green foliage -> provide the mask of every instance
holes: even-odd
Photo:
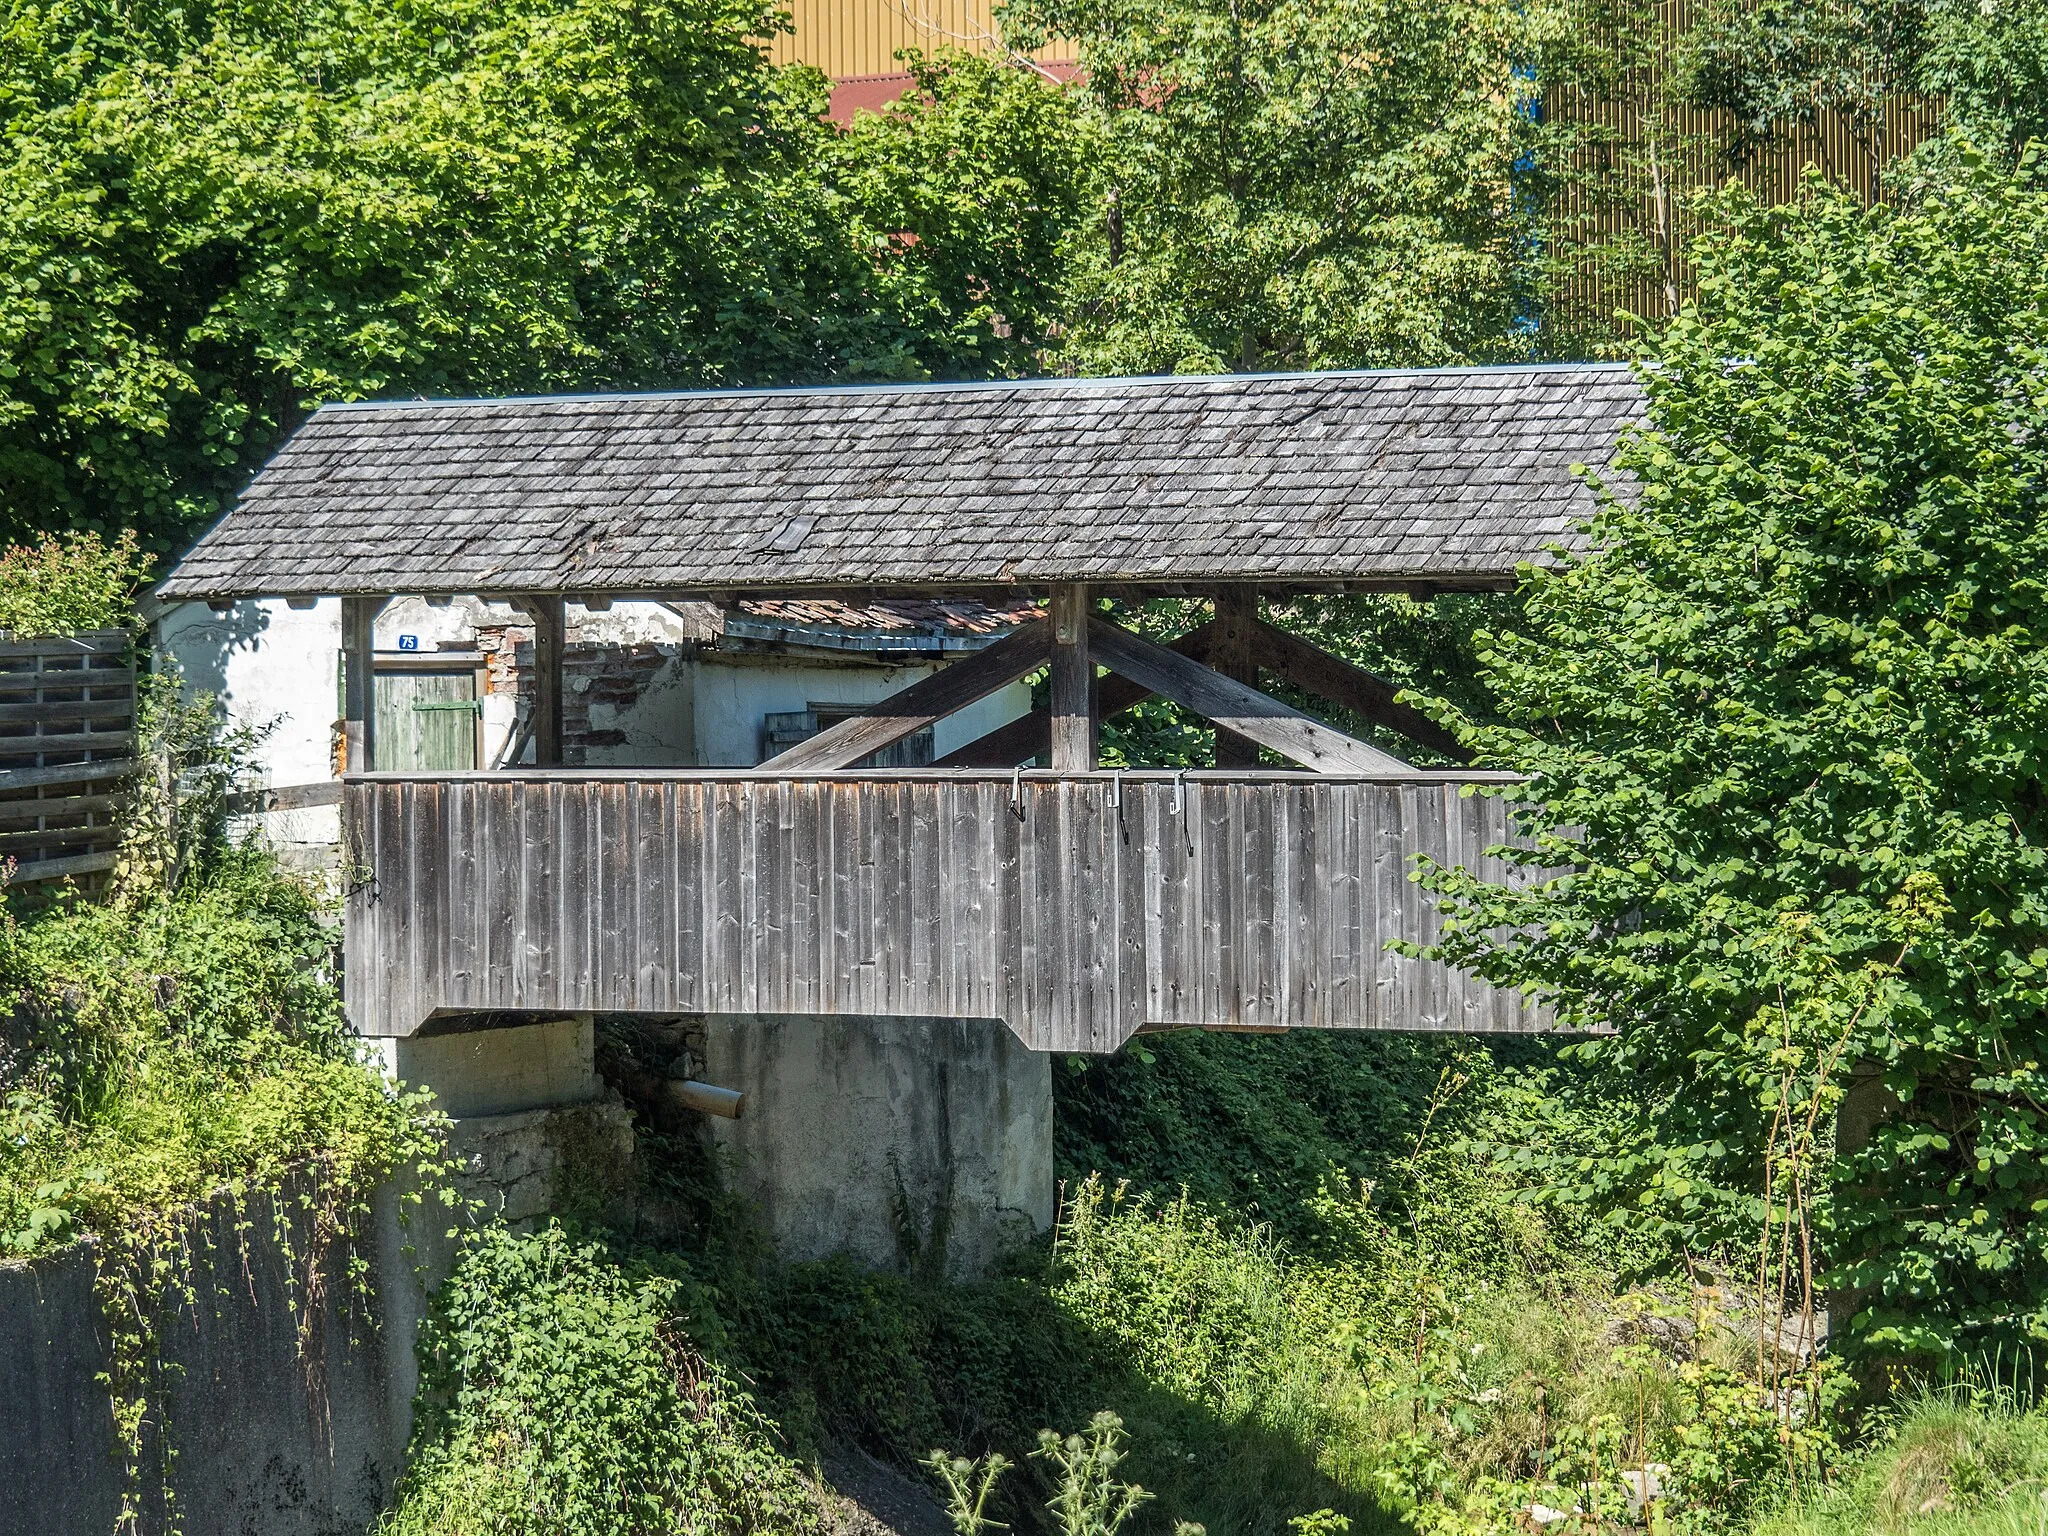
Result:
[[[1431,5],[1398,0],[1022,0],[1005,8],[1005,35],[1022,47],[1049,36],[1075,40],[1107,147],[1098,203],[1074,237],[1063,359],[1083,373],[1185,372],[1454,362],[1508,351],[1522,253],[1510,182],[1525,130],[1514,63],[1521,33],[1520,8],[1493,0]]]
[[[998,1451],[973,1459],[949,1456],[942,1450],[934,1449],[922,1464],[939,1480],[947,1496],[946,1512],[960,1536],[981,1536],[987,1531],[1007,1528],[985,1514],[998,1479],[1014,1464]]]
[[[1038,100],[980,66],[928,67],[938,103],[893,137],[869,126],[845,148],[852,203],[829,183],[840,149],[815,71],[770,71],[755,41],[776,25],[754,0],[464,0],[432,5],[323,0],[307,5],[118,5],[109,0],[10,0],[0,78],[0,498],[10,531],[61,526],[139,529],[146,549],[172,548],[217,508],[312,403],[333,398],[906,377],[1015,364],[984,311],[998,299],[1027,314],[1062,196],[1057,97]],[[874,240],[911,229],[936,253],[901,261]],[[1001,228],[1034,196],[1032,174],[1054,181],[1019,233]],[[984,166],[986,135],[1029,137]],[[902,147],[901,175],[877,167],[883,141]],[[987,304],[959,290],[969,273],[992,287]],[[969,190],[934,192],[926,172]]]
[[[1887,142],[1891,117],[1919,76],[1928,23],[1925,0],[1827,0],[1804,4],[1755,4],[1742,0],[1716,0],[1695,17],[1678,47],[1673,86],[1683,103],[1698,110],[1723,113],[1730,126],[1725,150],[1737,165],[1793,132],[1804,130],[1826,160],[1825,127],[1839,125],[1866,155],[1871,180],[1854,189],[1871,198],[1879,192],[1875,178],[1898,147]],[[1847,169],[1826,165],[1828,177],[1840,182]]]
[[[0,552],[0,629],[22,638],[126,627],[134,622],[134,594],[148,578],[151,561],[139,554],[135,534],[128,530],[109,542],[91,531],[61,536],[45,532],[33,545],[14,545]]]
[[[2048,334],[2048,198],[2030,170],[2004,177],[1964,154],[1957,176],[1906,207],[1873,209],[1811,185],[1798,207],[1769,212],[1732,197],[1704,263],[1700,305],[1667,330],[1648,386],[1651,420],[1620,455],[1640,490],[1605,502],[1590,531],[1592,551],[1526,583],[1526,622],[1487,639],[1486,674],[1510,723],[1469,731],[1485,762],[1531,775],[1515,794],[1534,837],[1527,882],[1501,889],[1439,871],[1455,914],[1444,952],[1494,979],[1550,993],[1565,1020],[1616,1029],[1577,1048],[1603,1089],[1647,1109],[1608,1154],[1549,1169],[1598,1211],[1628,1200],[1700,1253],[1723,1247],[1795,1308],[1820,1285],[1845,1288],[1852,1348],[1930,1355],[2048,1332],[2048,1170],[2043,1164],[2044,954],[2048,954],[2040,766],[2048,682],[2043,364]],[[1827,1136],[1852,1081],[1866,1087],[1838,1152]]]
[[[1053,1429],[1041,1429],[1034,1455],[1057,1473],[1055,1488],[1045,1506],[1060,1536],[1114,1536],[1152,1496],[1140,1486],[1116,1481],[1115,1470],[1125,1459],[1123,1421],[1112,1411],[1098,1412],[1085,1430],[1063,1437]],[[946,1485],[949,1497],[948,1512],[960,1536],[973,1536],[1002,1526],[982,1514],[997,1480],[1012,1464],[998,1452],[972,1462],[935,1451],[924,1462]],[[1176,1527],[1177,1536],[1205,1536],[1201,1527],[1184,1523]]]
[[[428,1152],[417,1104],[394,1099],[358,1060],[343,1028],[331,979],[332,941],[313,895],[253,851],[223,859],[212,881],[137,904],[61,907],[30,922],[0,922],[0,976],[9,1009],[6,1120],[0,1130],[0,1232],[10,1253],[29,1256],[80,1233],[112,1242],[221,1188],[275,1188],[313,1159],[339,1189],[366,1194],[387,1172]]]
[[[827,164],[831,182],[853,211],[858,240],[876,251],[877,284],[888,291],[892,306],[926,338],[937,369],[949,376],[1030,374],[1059,328],[1065,240],[1080,215],[1099,153],[1098,130],[1073,93],[1049,85],[1036,71],[980,56],[951,52],[929,58],[913,53],[902,61],[916,83],[912,94],[882,113],[859,113],[845,136],[834,141]]]
[[[1946,120],[1959,133],[1988,150],[1997,150],[2016,161],[2032,139],[2048,139],[2048,9],[2036,0],[1931,0],[1928,6],[1927,45],[1920,63],[1920,86],[1944,100]]]
[[[31,1259],[75,1238],[95,1241],[96,1285],[109,1351],[108,1387],[128,1470],[126,1517],[140,1507],[144,1420],[154,1425],[157,1452],[174,1454],[177,1425],[169,1422],[157,1348],[165,1318],[179,1301],[198,1305],[191,1258],[200,1202],[227,1203],[241,1241],[264,1206],[302,1296],[362,1281],[365,1266],[348,1241],[368,1216],[372,1192],[395,1173],[412,1168],[433,1188],[440,1154],[439,1120],[422,1095],[397,1096],[361,1061],[343,1028],[331,977],[332,941],[314,895],[254,851],[242,849],[208,861],[208,877],[107,905],[59,905],[28,922],[0,912],[0,1085],[0,1256]],[[304,1331],[319,1315],[309,1304],[299,1320]]]
[[[699,1303],[686,1279],[660,1268],[620,1262],[599,1243],[576,1243],[556,1223],[529,1237],[490,1226],[470,1235],[422,1340],[422,1414],[400,1503],[377,1527],[383,1535],[546,1532],[553,1536],[625,1536],[629,1533],[797,1533],[820,1529],[813,1500],[769,1421],[727,1371],[698,1353],[686,1333]]]
[[[2048,1502],[2041,1494],[2048,1477],[2048,1415],[2025,1411],[2009,1395],[1954,1389],[1909,1398],[1872,1445],[1845,1469],[1832,1489],[1793,1500],[1759,1519],[1749,1529],[1757,1536],[1864,1536],[1872,1531],[1902,1536],[2036,1536],[2048,1523]]]

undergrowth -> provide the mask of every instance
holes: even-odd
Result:
[[[616,1255],[602,1243],[574,1241],[558,1224],[528,1237],[489,1227],[470,1237],[422,1342],[421,1420],[401,1501],[378,1527],[383,1536],[460,1536],[535,1531],[581,1536],[620,1532],[721,1536],[816,1530],[817,1510],[799,1468],[780,1450],[776,1431],[727,1368],[700,1352],[690,1333],[705,1304],[686,1269],[642,1255]]]
[[[1285,1039],[1156,1038],[1125,1058],[1062,1069],[1057,1092],[1067,1176],[1058,1229],[993,1278],[959,1285],[865,1270],[846,1260],[778,1265],[694,1143],[641,1127],[645,1207],[667,1212],[661,1227],[582,1242],[562,1231],[475,1239],[435,1334],[412,1481],[384,1533],[804,1529],[823,1519],[816,1466],[831,1441],[856,1446],[955,1499],[963,1520],[1050,1536],[1076,1527],[1075,1456],[1115,1457],[1088,1507],[1121,1512],[1129,1536],[1200,1524],[1210,1536],[1547,1529],[1570,1536],[1656,1521],[1663,1531],[1731,1532],[1812,1480],[1835,1451],[1824,1415],[1782,1415],[1744,1374],[1745,1335],[1721,1326],[1713,1291],[1629,1281],[1660,1269],[1652,1244],[1533,1203],[1503,1149],[1520,1137],[1598,1136],[1548,1119],[1544,1052],[1512,1046],[1498,1056],[1457,1042],[1304,1036]]]
[[[1895,1411],[1865,1453],[1843,1468],[1833,1487],[1812,1496],[1793,1499],[1756,1522],[1752,1536],[2030,1536],[2048,1534],[2048,1413],[2025,1411],[2011,1393],[1956,1387],[1912,1398]]]

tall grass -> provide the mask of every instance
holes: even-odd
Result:
[[[1820,1496],[1791,1502],[1753,1525],[1750,1536],[2037,1536],[2048,1536],[2048,1413],[2023,1410],[2011,1394],[1961,1388],[1922,1394],[1904,1405],[1870,1450],[1844,1469],[1835,1486]]]

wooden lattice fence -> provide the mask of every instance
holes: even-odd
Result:
[[[6,883],[15,884],[100,873],[113,867],[119,833],[115,823],[126,780],[136,766],[136,674],[133,639],[126,631],[110,630],[18,641],[0,631],[0,857],[13,862]]]

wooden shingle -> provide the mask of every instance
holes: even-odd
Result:
[[[1186,584],[1233,581],[1497,585],[1571,535],[1593,503],[1573,464],[1607,465],[1622,427],[1642,414],[1643,392],[1626,365],[1578,365],[1150,379],[1045,380],[975,384],[343,404],[320,408],[162,584],[165,599],[412,593],[783,591],[853,587],[946,588],[1074,581]]]

